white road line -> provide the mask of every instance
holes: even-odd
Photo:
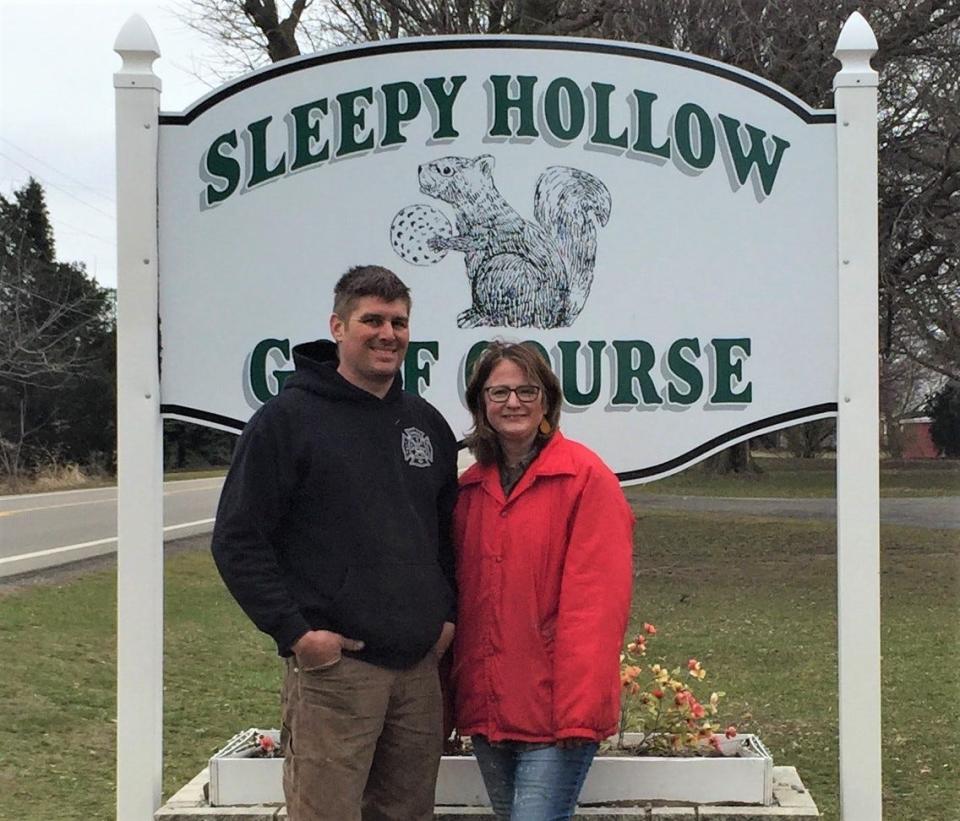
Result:
[[[118,537],[112,537],[104,539],[60,547],[47,549],[0,559],[0,567],[9,563],[85,549],[116,542]],[[163,531],[167,532],[214,523],[213,518],[163,527]]]
[[[164,490],[163,496],[167,496],[186,493],[201,492],[207,490],[217,490],[222,485],[221,481],[220,483],[206,487],[199,487],[170,490]]]
[[[168,532],[189,527],[211,524],[215,522],[215,517],[202,520],[197,520],[192,522],[175,525],[165,526],[163,529],[164,532]]]
[[[61,547],[42,550],[0,559],[0,566],[17,561],[22,561],[66,552],[79,550],[115,542],[117,541],[116,537],[109,538]]]

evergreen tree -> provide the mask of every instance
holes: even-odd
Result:
[[[15,192],[16,207],[18,215],[22,219],[29,246],[45,263],[55,262],[55,247],[53,230],[49,220],[49,215],[42,187],[32,176],[23,188]]]
[[[24,474],[50,461],[90,462],[91,451],[103,452],[100,462],[113,460],[114,402],[113,309],[109,292],[89,277],[82,265],[56,262],[54,239],[42,187],[32,179],[9,200],[0,196],[0,473],[15,484]]]
[[[932,397],[928,404],[928,412],[932,419],[930,433],[934,443],[946,457],[960,458],[960,382],[947,382],[941,390]]]

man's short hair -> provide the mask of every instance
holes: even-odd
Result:
[[[351,267],[339,280],[334,289],[334,300],[333,313],[345,322],[352,312],[356,301],[361,297],[372,296],[377,297],[387,302],[402,300],[406,303],[408,312],[411,306],[410,290],[394,272],[384,267],[373,265]]]

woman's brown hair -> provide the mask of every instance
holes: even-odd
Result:
[[[534,346],[524,343],[492,342],[475,363],[466,390],[466,402],[473,418],[474,427],[465,438],[466,445],[480,464],[489,465],[498,461],[501,453],[496,432],[490,425],[486,417],[483,388],[494,368],[504,360],[509,360],[519,367],[532,384],[539,384],[543,390],[546,420],[551,430],[545,434],[538,432],[537,437],[541,442],[549,438],[558,426],[562,400],[562,394],[559,381],[539,350]]]

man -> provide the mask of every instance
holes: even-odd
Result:
[[[442,743],[442,710],[437,665],[453,638],[454,564],[449,532],[457,485],[455,436],[438,412],[421,398],[403,391],[397,375],[409,343],[410,292],[394,273],[378,266],[353,267],[337,282],[330,329],[335,342],[317,341],[294,348],[295,369],[279,394],[254,414],[241,435],[221,497],[212,544],[216,564],[230,591],[257,627],[273,637],[286,663],[283,691],[284,789],[290,821],[425,821],[432,818],[436,775]]]

